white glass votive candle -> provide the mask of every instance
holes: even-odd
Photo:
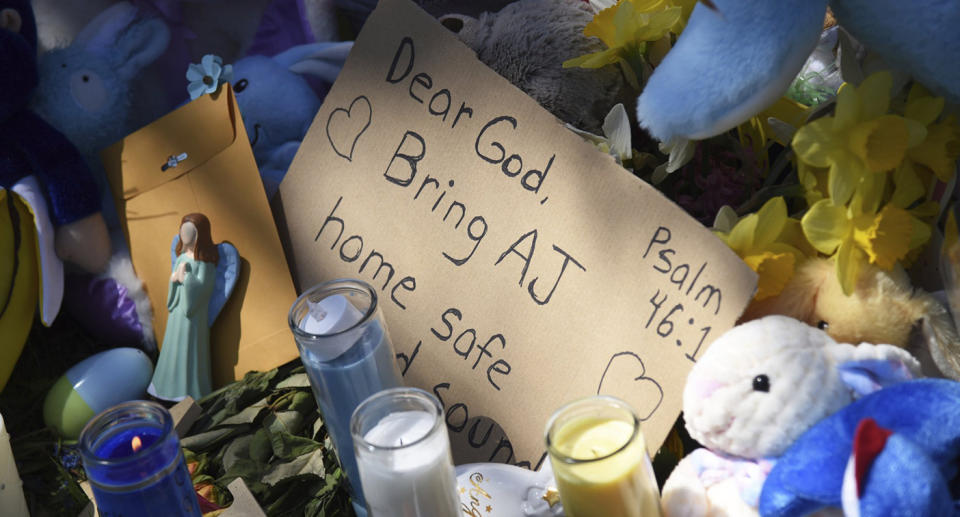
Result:
[[[450,449],[450,443],[443,417],[442,407],[436,397],[417,388],[392,388],[371,396],[358,406],[351,419],[351,428],[362,487],[370,517],[453,517],[458,514],[459,502],[456,490],[456,480]]]

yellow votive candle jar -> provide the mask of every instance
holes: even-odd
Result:
[[[597,396],[572,402],[555,412],[547,425],[546,443],[566,517],[660,517],[659,493],[640,426],[640,421],[634,410],[626,403],[613,397]]]

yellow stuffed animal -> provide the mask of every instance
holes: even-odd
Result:
[[[872,265],[866,265],[859,276],[854,292],[849,296],[845,296],[836,274],[833,260],[814,257],[800,264],[791,280],[779,295],[753,302],[742,317],[742,322],[773,314],[787,315],[823,329],[837,342],[854,343],[893,344],[907,349],[919,359],[926,375],[947,377],[960,380],[960,338],[949,313],[945,307],[928,293],[913,287],[906,273],[900,267],[886,272]]]

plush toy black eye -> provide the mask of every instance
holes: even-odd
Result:
[[[90,79],[88,75],[83,75],[82,78],[83,82],[89,82]]]
[[[67,64],[66,63],[62,63],[64,64],[61,64],[61,68],[65,68],[63,69],[67,68]]]
[[[817,324],[818,329],[826,331],[829,327],[829,323],[823,320],[820,320]]]
[[[246,79],[241,79],[235,83],[233,87],[234,91],[238,93],[242,92],[248,85],[248,80]]]
[[[753,378],[752,386],[754,391],[769,392],[770,384],[768,376],[763,374],[757,376]]]

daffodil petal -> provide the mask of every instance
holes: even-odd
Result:
[[[765,246],[775,241],[782,230],[787,218],[787,211],[786,204],[783,198],[778,196],[770,199],[765,203],[757,213],[757,222],[753,240],[755,246]]]
[[[884,70],[870,75],[861,83],[857,90],[860,100],[860,118],[866,120],[878,118],[886,114],[889,108],[890,103],[891,91],[893,83],[892,74],[888,71]]]
[[[591,69],[597,69],[612,64],[617,63],[619,59],[620,48],[611,48],[605,50],[589,54],[568,60],[563,63],[563,68],[570,68],[577,67]]]
[[[905,160],[894,172],[893,179],[895,186],[890,203],[901,208],[906,208],[925,194],[926,190],[922,182],[916,173],[910,160]]]
[[[814,204],[802,218],[801,223],[804,234],[812,246],[822,253],[829,255],[833,254],[846,239],[851,229],[851,224],[847,216],[845,207],[841,205],[834,205],[831,200],[825,199]]]
[[[863,178],[867,173],[866,167],[858,157],[847,151],[842,151],[835,156],[828,175],[828,190],[830,198],[837,204],[845,204],[851,197]]]
[[[865,254],[850,241],[845,241],[840,247],[836,255],[836,272],[844,294],[848,296],[854,292],[862,264],[865,262]]]
[[[927,138],[928,132],[927,128],[924,124],[909,118],[903,118],[908,134],[908,140],[907,147],[910,148],[917,146]]]
[[[834,132],[834,120],[829,117],[823,117],[799,128],[792,140],[791,144],[799,159],[812,166],[824,168],[830,166],[832,156],[840,149],[841,141]]]
[[[926,244],[929,240],[932,234],[931,226],[917,218],[913,217],[911,220],[913,228],[912,230],[910,242],[908,246],[910,250],[916,249]]]
[[[735,251],[740,255],[743,256],[754,247],[754,237],[758,219],[757,214],[754,213],[746,216],[739,221],[732,229],[726,241],[729,247]]]
[[[846,83],[841,86],[838,92],[834,113],[835,126],[839,129],[853,126],[859,118],[860,112],[860,100],[857,94],[856,88]]]
[[[862,179],[857,192],[855,195],[860,203],[857,213],[867,213],[872,214],[878,211],[883,201],[883,195],[886,190],[887,178],[887,174],[865,174]]]
[[[850,133],[849,140],[851,148],[866,164],[868,169],[872,172],[884,172],[895,168],[903,159],[909,143],[909,135],[904,118],[896,115],[886,115],[856,125]]]
[[[926,126],[931,124],[938,118],[944,107],[946,100],[942,97],[921,97],[907,102],[905,109],[905,116]]]
[[[926,139],[907,153],[911,159],[931,169],[940,181],[949,182],[955,171],[957,158],[960,153],[960,131],[950,120],[929,126]]]
[[[800,220],[788,217],[781,233],[778,237],[778,243],[783,243],[797,249],[804,257],[812,257],[816,256],[817,252],[804,235],[802,225]]]
[[[881,212],[872,218],[868,216],[857,221],[854,233],[854,240],[866,253],[870,261],[882,269],[889,270],[908,253],[913,229],[912,217],[906,211],[901,208],[888,204]]]
[[[598,37],[606,46],[611,47],[616,46],[614,18],[619,8],[619,4],[626,0],[622,0],[618,4],[603,10],[596,14],[591,22],[586,25],[583,32],[586,37]]]
[[[761,300],[779,294],[784,288],[793,276],[796,262],[795,256],[789,253],[777,253],[765,252],[761,254],[745,257],[744,261],[758,274],[758,285],[755,300]]]

